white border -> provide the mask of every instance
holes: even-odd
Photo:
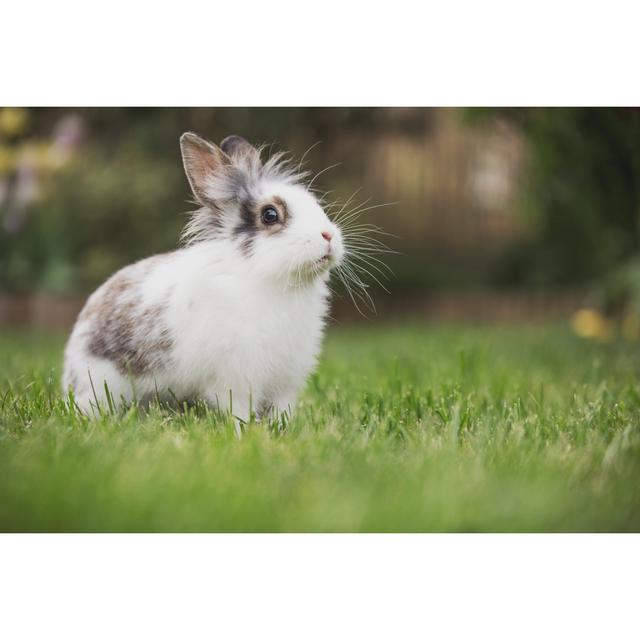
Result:
[[[0,105],[94,106],[117,105],[203,106],[354,105],[404,106],[483,105],[640,105],[637,38],[640,5],[629,0],[575,1],[452,0],[439,2],[409,0],[354,2],[338,0],[310,3],[289,0],[214,2],[183,0],[178,3],[113,0],[107,3],[66,0],[53,1],[21,0],[2,6]]]
[[[0,537],[0,637],[7,638],[222,638],[478,638],[637,638],[637,577],[640,573],[639,537],[627,535],[235,535],[88,535],[30,536],[8,535]]]

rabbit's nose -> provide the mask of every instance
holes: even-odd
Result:
[[[333,234],[329,231],[322,231],[321,234],[324,239],[328,242],[330,243],[333,236]]]

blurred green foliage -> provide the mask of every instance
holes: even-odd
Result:
[[[178,137],[186,130],[194,130],[218,142],[231,132],[240,132],[255,143],[270,141],[275,149],[290,149],[298,159],[314,142],[335,140],[344,129],[361,137],[381,129],[388,131],[397,126],[409,132],[424,125],[424,117],[416,123],[413,113],[405,112],[400,122],[386,118],[384,109],[246,108],[223,109],[107,108],[101,109],[0,109],[0,270],[0,289],[19,290],[45,289],[54,291],[89,290],[119,267],[151,254],[171,250],[176,247],[186,213],[193,208],[179,153]],[[76,118],[82,130],[75,144],[65,142],[64,123],[68,118]],[[314,149],[314,167],[333,164],[325,144]],[[33,189],[37,195],[23,202],[20,195]],[[59,146],[70,146],[60,157]]]
[[[299,157],[314,143],[321,141],[309,155],[314,172],[342,160],[340,170],[323,174],[319,183],[344,200],[358,187],[375,202],[401,201],[396,208],[372,211],[373,221],[399,237],[388,240],[402,255],[387,257],[396,274],[390,289],[397,292],[452,287],[574,287],[592,283],[640,254],[640,109],[469,109],[446,140],[441,134],[452,122],[439,116],[446,110],[294,107],[290,108],[214,108],[0,109],[0,290],[90,290],[120,266],[145,256],[175,248],[190,205],[188,187],[183,175],[177,140],[182,131],[195,130],[216,141],[235,131],[255,142],[266,141]],[[514,228],[496,244],[487,241],[490,224],[468,185],[475,165],[464,142],[497,122],[505,123],[523,139],[526,158],[516,203],[505,205]],[[405,176],[411,176],[413,193],[407,190]],[[476,219],[485,233],[475,237]],[[446,240],[457,233],[465,242]],[[439,224],[449,235],[438,235]],[[397,149],[385,158],[384,149]]]
[[[72,162],[46,185],[47,198],[39,201],[30,208],[27,224],[29,232],[12,234],[4,233],[0,236],[0,249],[3,255],[1,276],[3,285],[24,289],[34,287],[52,290],[63,290],[94,285],[125,263],[139,259],[143,252],[154,253],[163,251],[175,244],[181,223],[177,214],[171,219],[167,214],[185,208],[184,199],[179,196],[183,186],[179,175],[165,163],[156,161],[136,147],[124,145],[111,158],[97,150],[91,150]]]
[[[532,108],[485,110],[477,115],[506,118],[524,134],[528,147],[528,164],[521,201],[523,211],[529,216],[532,232],[525,241],[515,243],[505,256],[497,276],[497,282],[511,284],[563,285],[590,282],[640,251],[640,109],[602,108]]]

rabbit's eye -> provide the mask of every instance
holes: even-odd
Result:
[[[268,206],[263,209],[261,215],[261,219],[264,224],[270,225],[276,223],[279,219],[279,215],[276,209],[272,206]]]

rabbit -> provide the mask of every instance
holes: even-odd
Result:
[[[263,162],[260,150],[239,136],[228,136],[218,146],[189,131],[179,138],[184,169],[198,207],[183,230],[184,246],[172,252],[143,259],[116,272],[90,296],[77,319],[65,349],[63,386],[83,412],[91,415],[100,405],[146,403],[157,397],[185,401],[201,400],[222,411],[228,411],[241,421],[293,412],[298,394],[315,365],[320,351],[330,298],[329,281],[331,270],[343,261],[345,250],[340,227],[329,219],[313,191],[304,184],[304,177],[278,154]]]

